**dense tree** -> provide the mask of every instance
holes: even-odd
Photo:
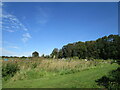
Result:
[[[24,59],[28,57],[22,56],[21,59]]]
[[[69,44],[65,46],[63,46],[63,49],[62,47],[64,57],[72,57],[73,55],[73,46],[74,48],[73,44]]]
[[[49,55],[45,55],[44,58],[50,58],[50,56]]]
[[[41,57],[45,57],[44,53],[43,55],[42,53]]]
[[[77,57],[80,59],[80,58],[85,59],[83,58],[88,58],[103,59],[120,59],[120,54],[119,56],[120,50],[120,36],[118,35],[108,35],[110,36],[105,36],[94,41],[90,41],[82,42],[81,41],[73,43],[68,44],[63,46],[62,49],[59,50],[55,48],[52,53],[53,54],[51,54],[53,58],[54,54],[56,57],[61,58],[68,58],[76,56]]]
[[[86,47],[84,42],[77,42],[75,45],[75,52],[76,52],[78,57],[80,58],[78,59],[82,58],[86,58],[86,50],[87,52]]]
[[[32,57],[39,57],[39,53],[35,51],[35,52],[32,53]]]
[[[63,56],[63,52],[61,48],[58,53],[58,58],[62,58]]]
[[[50,56],[53,58],[58,58],[58,54],[59,50],[56,48],[55,47]]]

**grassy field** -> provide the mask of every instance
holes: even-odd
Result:
[[[17,71],[13,77],[8,78],[8,80],[4,80],[3,78],[3,88],[102,88],[102,86],[98,86],[96,82],[94,81],[100,78],[104,75],[106,75],[112,70],[116,69],[118,66],[118,65],[114,63],[115,64],[110,64],[110,61],[97,60],[93,61],[75,60],[67,60],[69,61],[63,60],[45,60],[37,61],[39,60],[29,61],[21,61],[17,60],[19,61],[14,62],[16,61],[3,62],[3,66],[7,64],[7,63],[18,64],[18,65],[20,69],[21,70]]]

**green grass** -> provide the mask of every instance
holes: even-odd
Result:
[[[12,81],[14,80],[8,80],[8,81],[3,83],[3,88],[101,88],[103,87],[98,86],[96,82],[94,81],[100,78],[104,75],[106,75],[112,70],[116,69],[119,66],[116,64],[102,63],[104,64],[99,65],[94,68],[86,69],[79,72],[77,72],[69,74],[65,74],[61,75],[59,74],[53,75],[56,73],[52,73],[46,72],[46,75],[45,76],[40,78],[38,76],[37,78],[30,76],[28,76],[32,78],[27,79]],[[29,72],[30,75],[35,73],[31,72],[31,73]]]

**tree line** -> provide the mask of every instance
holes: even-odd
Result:
[[[80,59],[92,59],[90,58],[99,59],[120,59],[120,36],[118,35],[114,35],[110,34],[112,35],[101,37],[103,38],[98,38],[97,40],[93,41],[88,41],[84,42],[80,41],[79,42],[71,43],[68,44],[63,46],[62,49],[54,48],[54,49],[50,55],[53,58],[69,58],[78,57]]]

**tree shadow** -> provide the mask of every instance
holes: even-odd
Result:
[[[104,86],[106,88],[112,90],[110,89],[114,90],[112,89],[119,90],[120,90],[120,67],[119,67],[115,70],[111,70],[113,71],[109,72],[108,76],[104,76],[97,80],[95,80],[95,83],[96,81],[99,86]]]

